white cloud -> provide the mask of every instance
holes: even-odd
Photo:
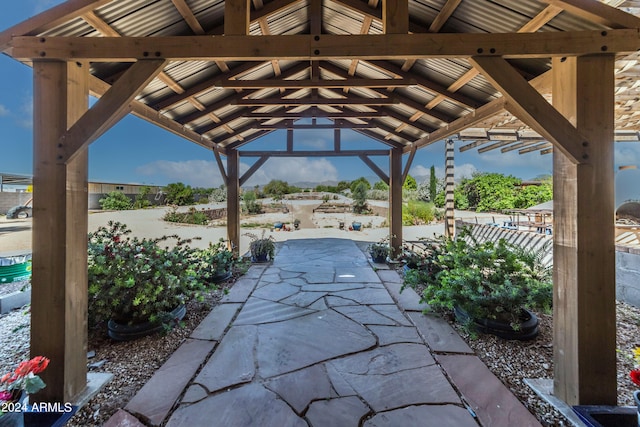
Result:
[[[338,180],[338,171],[332,163],[325,159],[319,159],[313,160],[305,158],[271,158],[255,172],[245,184],[246,186],[263,185],[274,179],[282,180],[292,183],[306,181],[317,182]],[[222,179],[217,164],[212,161],[199,160],[173,161],[159,160],[136,167],[136,173],[147,176],[155,176],[155,180],[161,182],[182,182],[189,185],[199,187],[216,187],[222,185]],[[241,173],[247,172],[251,164],[241,163],[240,168]]]
[[[4,105],[0,104],[0,116],[5,116],[9,115],[9,111]]]
[[[16,122],[19,126],[30,130],[33,126],[33,96],[28,96],[23,100],[22,104],[19,109],[19,117],[16,118]]]
[[[328,141],[322,138],[319,137],[315,138],[303,138],[295,141],[295,146],[300,147],[306,147],[315,149],[319,150],[326,149],[329,147]]]
[[[189,185],[199,187],[219,187],[223,182],[217,164],[212,161],[199,160],[175,161],[158,160],[138,167],[135,173],[148,176],[154,175],[158,176],[158,181],[177,182],[182,182]]]
[[[640,168],[640,144],[637,142],[620,142],[615,144],[615,160],[616,166],[631,165],[635,165]]]
[[[472,178],[473,173],[477,172],[477,168],[472,164],[466,163],[459,165],[454,165],[454,170],[455,180],[458,181],[464,178]],[[415,165],[410,170],[410,174],[415,177],[420,177],[419,181],[429,180],[430,174],[430,167],[428,168],[421,165]],[[443,167],[437,166],[435,168],[435,172],[437,179],[444,179],[445,175],[445,171]]]
[[[337,181],[339,176],[336,168],[331,162],[325,159],[291,158],[280,158],[276,157],[268,160],[246,183],[247,186],[261,185],[265,184],[274,179],[282,180],[292,184],[298,182],[308,182]],[[241,165],[242,172],[247,169],[249,165]]]

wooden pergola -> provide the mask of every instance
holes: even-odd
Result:
[[[401,188],[417,149],[443,139],[456,137],[467,128],[488,128],[503,149],[526,143],[527,151],[554,152],[554,323],[555,395],[570,404],[616,404],[615,256],[614,247],[613,147],[615,130],[639,131],[640,124],[633,111],[637,70],[635,53],[640,47],[640,19],[595,0],[236,0],[70,0],[0,33],[0,49],[14,58],[32,64],[34,79],[34,194],[31,353],[51,357],[51,368],[44,372],[43,401],[70,401],[86,387],[87,307],[87,146],[129,112],[213,151],[228,190],[228,238],[239,243],[239,187],[268,159],[275,156],[353,156],[368,164],[390,187],[390,229],[392,247],[398,248],[402,240]],[[295,131],[308,128],[334,129],[334,148],[327,151],[296,151]],[[352,129],[383,144],[384,150],[343,149],[341,129]],[[260,137],[278,129],[287,130],[286,151],[260,150]],[[241,176],[238,163],[242,157],[258,157],[252,167]],[[377,155],[389,156],[388,174],[370,159]],[[89,94],[100,98],[88,109]],[[257,149],[242,148],[253,140]]]

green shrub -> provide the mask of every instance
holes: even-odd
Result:
[[[511,323],[514,327],[518,324],[522,308],[549,310],[552,304],[552,281],[550,269],[541,263],[541,250],[532,252],[517,248],[501,240],[497,243],[490,242],[478,243],[469,236],[470,244],[463,237],[455,240],[445,239],[433,245],[420,270],[413,270],[407,273],[404,286],[416,287],[420,285],[424,287],[422,299],[434,310],[451,310],[455,307],[459,307],[476,319],[495,319]]]
[[[119,191],[113,191],[108,193],[106,197],[100,199],[99,202],[102,209],[107,210],[127,210],[132,209],[132,203],[130,199],[123,193]]]
[[[139,192],[136,196],[133,205],[133,209],[142,209],[150,206],[150,201],[146,197],[150,194],[151,188],[148,186],[141,187]]]
[[[178,236],[165,236],[155,239],[142,239],[125,237],[132,232],[124,224],[110,221],[107,227],[101,227],[88,236],[88,291],[89,299],[88,310],[90,322],[96,324],[112,319],[124,324],[132,324],[171,320],[164,317],[171,311],[188,300],[197,296],[204,287],[192,263],[193,250],[187,246],[188,240],[180,240]],[[177,239],[173,249],[163,248],[159,245],[170,239]]]
[[[187,224],[204,225],[208,224],[209,220],[207,216],[204,212],[198,210],[193,207],[190,207],[187,212],[178,212],[176,207],[174,207],[164,215],[163,219],[168,222],[183,223]]]
[[[191,187],[180,182],[176,183],[171,183],[166,186],[163,190],[166,195],[166,200],[167,204],[172,204],[182,206],[192,204],[194,203],[194,191]]]
[[[262,204],[257,201],[257,196],[255,192],[250,190],[243,193],[244,209],[245,212],[251,214],[258,214],[262,213]]]
[[[405,204],[403,204],[402,219],[403,217],[403,225],[418,225],[430,223],[435,217],[435,208],[433,204],[417,200],[410,200]]]

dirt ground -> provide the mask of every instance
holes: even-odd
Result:
[[[248,250],[250,239],[245,233],[261,234],[263,229],[277,241],[292,239],[334,237],[369,242],[379,241],[388,235],[388,227],[380,227],[386,219],[388,209],[383,202],[371,202],[377,215],[356,215],[352,213],[314,213],[313,209],[321,204],[321,201],[307,200],[289,200],[285,202],[289,209],[289,213],[274,213],[242,217],[241,224],[261,224],[261,227],[253,228],[241,227],[240,252],[244,253]],[[134,236],[153,238],[165,235],[178,234],[183,238],[196,238],[201,239],[193,241],[192,246],[205,247],[211,242],[226,238],[226,229],[225,225],[213,226],[203,226],[169,223],[161,220],[170,207],[159,207],[143,210],[115,211],[93,211],[88,214],[88,229],[93,232],[100,226],[106,225],[110,220],[122,222],[130,228]],[[9,220],[2,216],[0,220],[0,257],[21,253],[31,252],[32,236],[32,219]],[[416,240],[421,237],[433,237],[434,233],[443,233],[443,224],[433,225],[403,227],[403,236],[405,240]],[[301,221],[299,229],[291,232],[273,231],[272,224],[279,221],[288,223],[291,227],[296,217]],[[357,220],[363,224],[362,232],[348,231],[348,225]],[[223,203],[210,205],[198,205],[196,209],[225,207]],[[345,222],[345,230],[339,230],[339,222]],[[347,199],[335,201],[339,203],[345,203]]]

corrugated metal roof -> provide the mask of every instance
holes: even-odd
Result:
[[[256,62],[254,67],[246,67],[242,62],[186,61],[171,62],[137,97],[138,101],[197,132],[202,129],[208,137],[227,143],[268,133],[261,129],[249,128],[260,123],[283,123],[284,118],[255,117],[254,112],[267,112],[278,116],[286,111],[296,112],[308,110],[312,104],[320,112],[344,111],[346,115],[375,111],[375,117],[348,118],[351,123],[368,122],[381,127],[364,133],[378,135],[386,143],[393,142],[406,145],[425,135],[425,129],[434,129],[473,111],[472,106],[486,104],[500,95],[481,74],[462,84],[456,84],[472,67],[465,58],[431,58],[414,61],[378,61],[334,59],[318,63],[320,80],[355,79],[374,82],[381,79],[398,79],[405,85],[391,90],[386,87],[363,88],[356,83],[346,88],[289,88],[266,84],[264,89],[248,89],[220,88],[228,78],[240,80],[302,80],[312,87],[312,62],[275,59],[271,61]],[[112,30],[124,37],[193,35],[194,31],[180,13],[171,0],[114,0],[92,12]],[[465,0],[460,3],[440,32],[487,33],[516,32],[549,5],[537,0]],[[378,2],[376,9],[371,9],[366,1],[322,0],[322,33],[341,35],[356,34],[384,34],[381,17],[382,2]],[[308,34],[312,25],[311,0],[264,0],[264,10],[276,9],[250,24],[250,34],[258,37],[265,33],[273,35]],[[184,0],[206,34],[222,34],[224,21],[224,0]],[[640,126],[640,119],[634,111],[634,96],[640,97],[634,78],[618,79],[620,102],[617,126]],[[409,0],[410,26],[413,31],[427,31],[447,0]],[[74,16],[66,22],[44,31],[33,30],[32,34],[47,36],[97,37],[105,35],[80,16]],[[607,27],[564,11],[542,26],[539,31],[569,31],[598,30]],[[540,75],[551,67],[547,58],[509,60],[527,79]],[[92,63],[91,70],[94,75],[110,84],[116,81],[130,65],[125,63]],[[293,100],[308,99],[308,105],[298,105],[291,100],[286,108],[281,105],[241,105],[248,99],[264,101],[273,102],[277,98]],[[522,123],[500,113],[495,119],[483,121],[489,126],[522,127]],[[330,99],[345,99],[345,104],[364,98],[371,100],[360,105],[322,105]],[[629,70],[639,68],[633,58],[618,68]],[[388,98],[398,102],[390,105],[371,105]],[[422,80],[446,90],[441,91],[421,85]],[[230,129],[242,131],[230,135]],[[167,78],[175,82],[167,85]]]

